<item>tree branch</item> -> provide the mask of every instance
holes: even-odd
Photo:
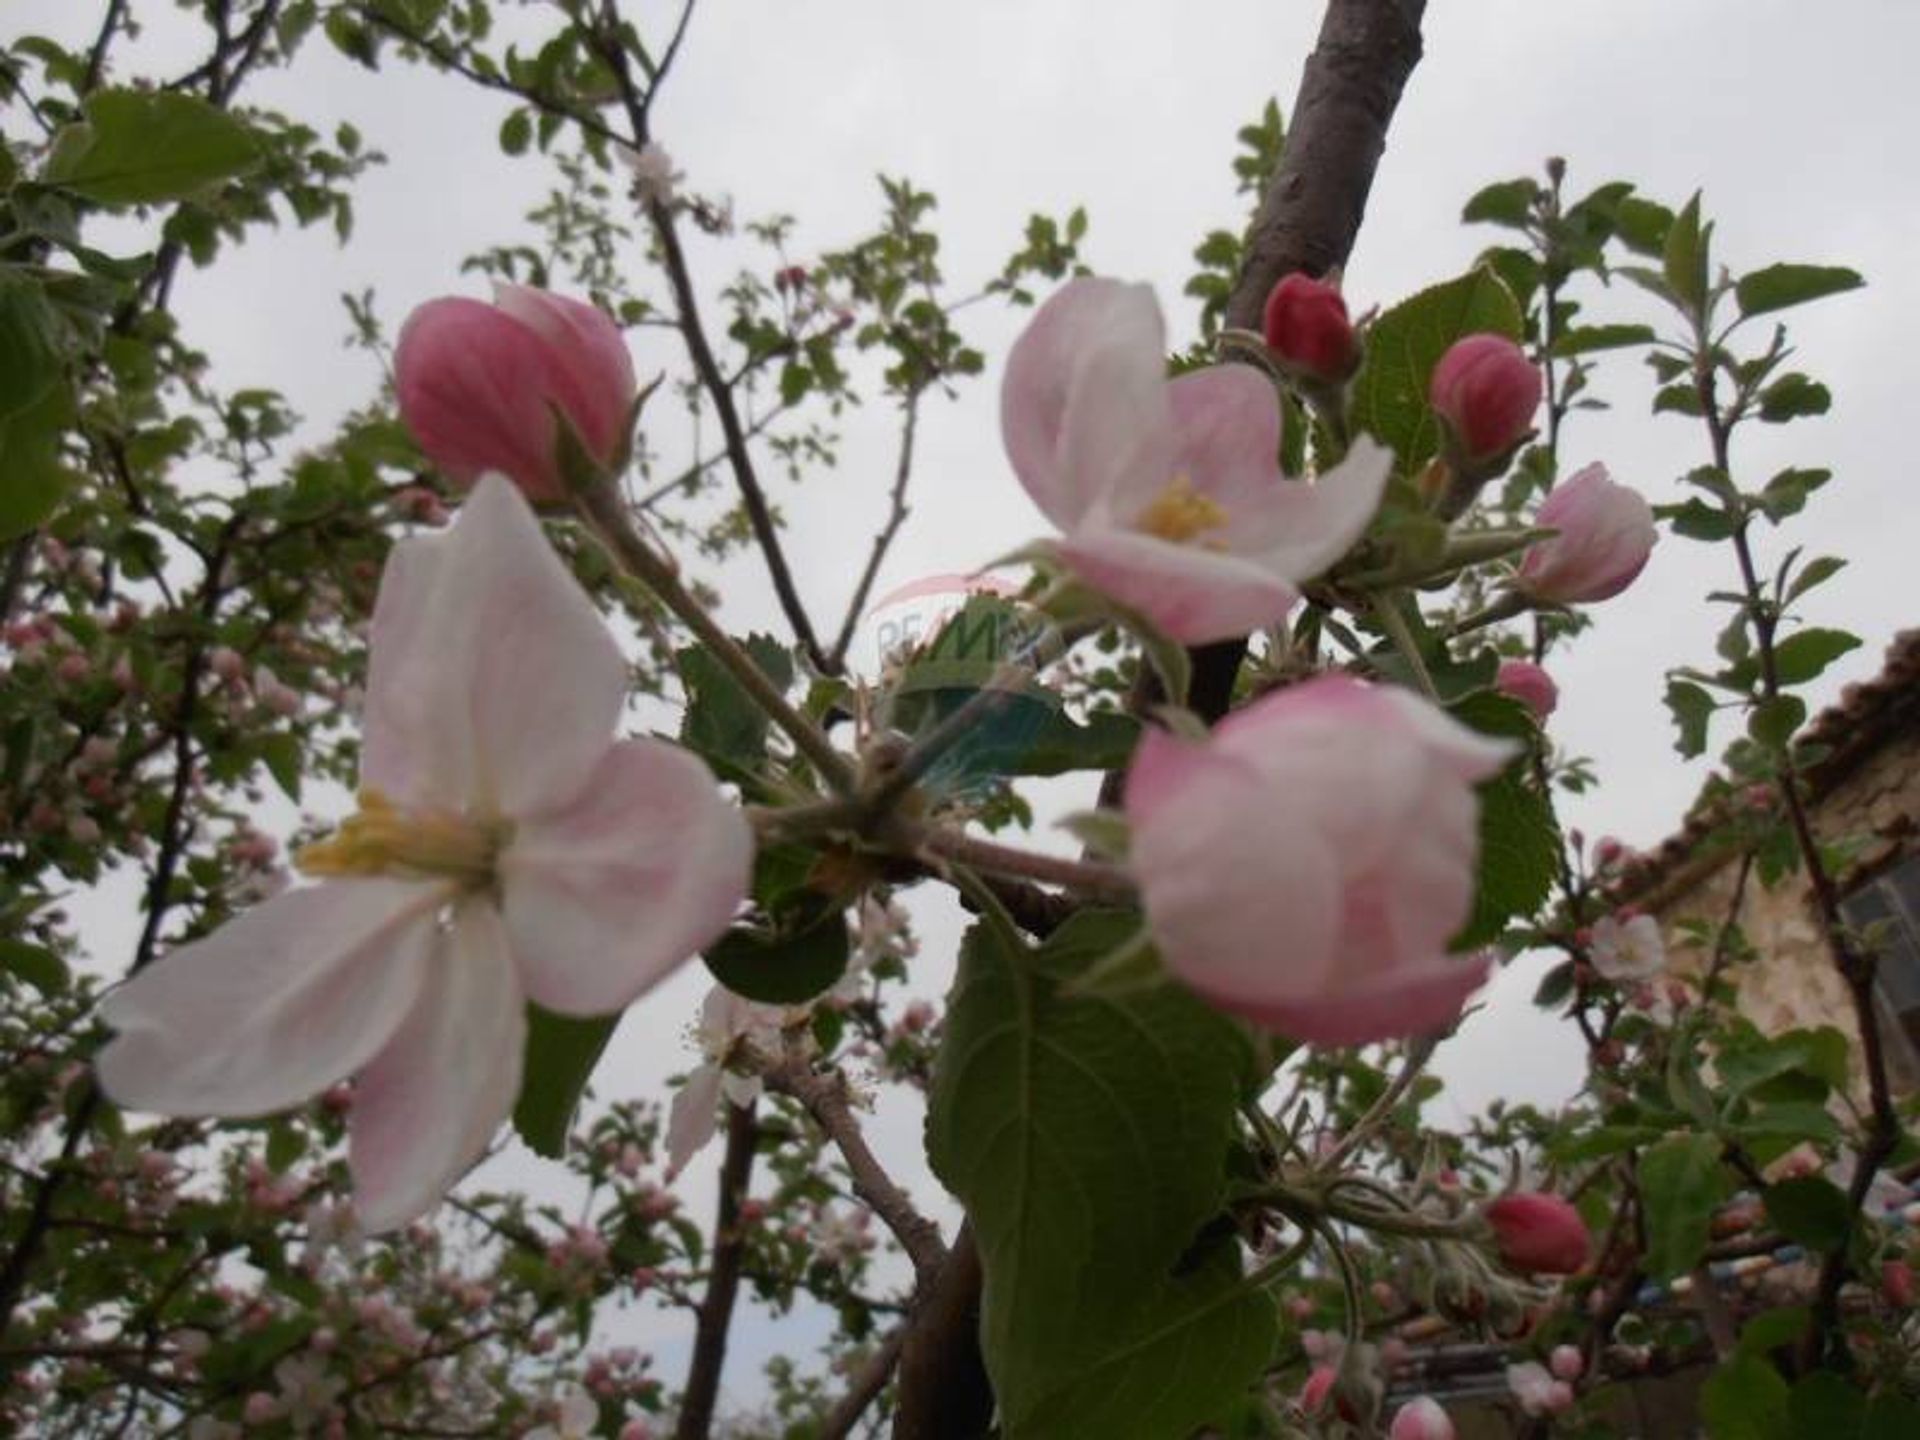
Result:
[[[750,1183],[759,1132],[754,1106],[727,1106],[727,1146],[721,1168],[712,1258],[706,1291],[697,1313],[696,1336],[674,1440],[706,1440],[712,1427],[733,1310],[738,1294],[745,1243],[738,1217]]]

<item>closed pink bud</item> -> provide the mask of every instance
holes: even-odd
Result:
[[[1882,1289],[1888,1300],[1895,1306],[1902,1309],[1913,1309],[1915,1302],[1915,1278],[1912,1266],[1906,1260],[1893,1260],[1885,1263],[1882,1268]]]
[[[1658,536],[1650,506],[1638,492],[1612,481],[1603,465],[1593,463],[1555,487],[1537,511],[1536,524],[1559,532],[1529,548],[1518,571],[1520,587],[1536,598],[1560,604],[1590,603],[1611,598],[1626,589],[1644,568]]]
[[[1558,698],[1557,686],[1548,672],[1538,665],[1524,660],[1511,659],[1500,662],[1494,683],[1499,691],[1521,702],[1539,719],[1544,720],[1556,710]]]
[[[1584,1356],[1578,1347],[1571,1345],[1561,1345],[1554,1348],[1549,1357],[1549,1369],[1554,1378],[1571,1383],[1577,1381],[1584,1372],[1585,1366]]]
[[[1499,1197],[1485,1207],[1483,1214],[1491,1226],[1502,1262],[1517,1271],[1546,1274],[1574,1274],[1587,1263],[1591,1241],[1586,1225],[1573,1205],[1557,1195],[1535,1192],[1520,1192]]]
[[[469,486],[487,471],[503,472],[533,501],[563,501],[568,489],[560,465],[558,414],[572,427],[589,457],[610,468],[626,448],[628,422],[636,388],[632,362],[619,326],[594,306],[528,287],[500,284],[493,304],[460,297],[439,298],[416,308],[403,327],[395,357],[396,388],[401,416],[425,453],[455,482]]]
[[[1303,1410],[1309,1413],[1317,1413],[1324,1406],[1338,1379],[1338,1371],[1332,1365],[1319,1365],[1312,1370],[1303,1386],[1298,1403]]]
[[[1452,344],[1436,365],[1429,384],[1429,403],[1447,425],[1463,460],[1472,463],[1494,460],[1510,451],[1528,435],[1544,389],[1540,372],[1513,341],[1494,333],[1471,334]]]
[[[1271,291],[1264,306],[1263,333],[1267,346],[1289,371],[1310,379],[1334,383],[1346,380],[1359,364],[1360,350],[1344,299],[1336,285],[1298,272],[1284,276]]]
[[[1456,1430],[1445,1410],[1430,1396],[1420,1395],[1402,1405],[1393,1418],[1388,1434],[1388,1440],[1455,1440]]]

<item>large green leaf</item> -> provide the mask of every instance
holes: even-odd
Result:
[[[61,376],[58,316],[39,285],[18,274],[0,274],[0,421],[23,411],[41,399]]]
[[[1441,432],[1426,400],[1433,367],[1454,341],[1473,333],[1495,333],[1518,341],[1522,332],[1522,314],[1509,288],[1489,269],[1477,268],[1464,276],[1426,289],[1384,312],[1368,331],[1366,360],[1354,383],[1351,420],[1354,431],[1371,433],[1395,451],[1397,473],[1413,474],[1437,453]]]
[[[11,540],[37,527],[56,510],[73,484],[73,475],[62,462],[62,438],[72,418],[72,399],[65,381],[51,385],[23,409],[0,421],[0,542]]]
[[[1742,314],[1749,317],[1778,310],[1860,287],[1864,282],[1860,274],[1850,268],[1781,263],[1748,273],[1737,281],[1735,293]]]
[[[753,776],[764,758],[771,719],[718,659],[701,646],[688,646],[677,653],[678,667],[688,692],[680,737],[682,743],[703,757],[727,778],[746,779]],[[783,692],[792,684],[793,664],[789,650],[773,637],[755,633],[740,644],[761,671]]]
[[[1675,1134],[1646,1151],[1639,1163],[1639,1184],[1646,1217],[1648,1272],[1655,1278],[1666,1279],[1692,1269],[1706,1249],[1713,1211],[1725,1197],[1728,1185],[1720,1162],[1720,1142],[1710,1134]]]
[[[261,159],[258,143],[248,126],[199,98],[175,92],[115,89],[96,92],[85,101],[85,119],[60,131],[42,178],[106,205],[153,203],[181,198],[209,185],[256,168]]]
[[[1552,804],[1532,780],[1524,754],[1479,787],[1478,853],[1474,905],[1467,924],[1451,943],[1460,950],[1492,941],[1512,921],[1529,916],[1548,899],[1559,865],[1560,841]],[[1536,725],[1523,705],[1504,695],[1482,691],[1451,707],[1454,717],[1482,733],[1531,742]]]
[[[1196,1236],[1220,1206],[1234,1106],[1251,1053],[1238,1029],[1172,984],[1116,996],[1063,994],[1062,983],[1133,935],[1138,919],[1113,913],[1082,913],[1034,952],[993,920],[976,927],[967,937],[929,1105],[929,1155],[936,1173],[964,1203],[978,1237],[985,1274],[981,1340],[1009,1439],[1183,1435],[1224,1410],[1264,1366],[1274,1340],[1275,1310],[1267,1296],[1241,1288],[1237,1255],[1229,1244],[1193,1261]]]
[[[563,1156],[574,1115],[589,1078],[620,1019],[620,1014],[585,1019],[561,1016],[530,1003],[521,1089],[512,1118],[516,1129],[531,1150],[553,1159]]]

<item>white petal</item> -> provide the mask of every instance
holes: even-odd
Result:
[[[382,789],[398,802],[511,814],[572,797],[609,744],[627,692],[627,667],[600,616],[552,548],[519,491],[499,476],[486,476],[472,490],[453,529],[445,535],[410,538],[395,546],[382,581],[372,627],[362,783]]]
[[[722,932],[748,891],[753,853],[752,833],[739,809],[723,800],[706,765],[689,752],[657,740],[629,740],[609,749],[572,805],[522,820],[500,864],[502,908],[527,994],[549,1010],[578,1017],[620,1010]]]
[[[486,901],[468,900],[456,907],[450,928],[440,931],[418,1001],[388,1045],[359,1076],[349,1123],[356,1214],[369,1233],[395,1229],[431,1209],[481,1154],[511,1110],[519,1089],[525,1036],[525,997],[515,976],[498,912]]]
[[[179,948],[109,994],[99,1014],[120,1033],[96,1059],[97,1072],[105,1091],[121,1105],[168,1114],[250,1117],[288,1108],[353,1073],[385,1045],[416,1002],[426,970],[439,891],[429,886],[381,879],[343,880],[286,893],[246,913],[206,938]]]
[[[717,1111],[721,1096],[723,1072],[718,1064],[706,1064],[694,1070],[676,1094],[671,1104],[666,1142],[669,1162],[668,1180],[677,1176],[694,1155],[710,1142],[716,1131]]]
[[[1315,480],[1282,480],[1263,492],[1249,489],[1230,505],[1226,537],[1229,548],[1298,583],[1315,578],[1349,551],[1366,530],[1378,508],[1392,467],[1392,452],[1365,436],[1357,437],[1342,461]]]

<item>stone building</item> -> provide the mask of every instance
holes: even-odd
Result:
[[[1835,704],[1815,717],[1797,737],[1815,833],[1838,857],[1834,871],[1847,919],[1871,936],[1879,952],[1879,1004],[1892,1076],[1903,1090],[1920,1086],[1920,629],[1897,634],[1877,677],[1848,687]],[[1804,876],[1796,870],[1771,889],[1761,883],[1754,839],[1770,797],[1724,790],[1713,801],[1700,804],[1677,835],[1627,863],[1610,893],[1659,917],[1676,970],[1697,975],[1712,961],[1709,937],[1726,921],[1738,898],[1738,921],[1756,956],[1740,969],[1739,1008],[1766,1032],[1830,1023],[1857,1038],[1851,1003],[1824,947]],[[1742,804],[1754,809],[1747,824],[1735,813]]]

